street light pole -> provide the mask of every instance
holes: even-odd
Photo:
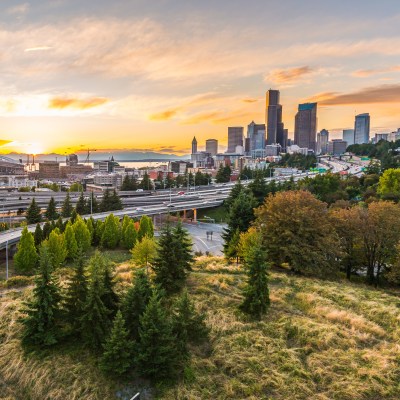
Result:
[[[8,280],[9,272],[8,257],[8,239],[6,242],[6,280]]]

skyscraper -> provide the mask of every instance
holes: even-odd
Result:
[[[195,137],[194,137],[192,141],[192,153],[190,154],[196,154],[197,152],[197,141]]]
[[[297,113],[295,117],[295,125],[294,140],[295,144],[302,148],[307,148],[316,151],[316,141],[317,119],[317,103],[306,103],[304,104],[299,104]]]
[[[247,131],[247,137],[249,140],[249,149],[248,151],[250,152],[254,150],[265,149],[265,124],[255,124],[253,120],[248,126]]]
[[[268,145],[278,143],[285,149],[287,140],[287,131],[285,131],[284,126],[282,122],[282,107],[279,103],[280,99],[280,93],[278,90],[274,90],[270,89],[266,94],[266,120],[267,142]]]
[[[236,149],[236,146],[243,146],[243,127],[228,127],[228,146],[227,153],[235,153]]]
[[[206,152],[211,154],[211,156],[215,156],[218,152],[218,140],[214,139],[209,139],[207,140],[206,141]]]
[[[347,142],[347,146],[353,145],[354,143],[354,129],[344,129],[343,131],[343,135],[342,137],[343,141]]]
[[[317,140],[316,153],[319,154],[326,154],[328,151],[329,133],[330,132],[325,129],[322,129],[321,131],[317,133]]]
[[[369,142],[370,132],[370,117],[369,113],[363,113],[365,114],[360,114],[355,117],[354,139],[354,143],[357,144],[367,143]]]

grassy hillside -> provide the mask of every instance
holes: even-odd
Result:
[[[400,297],[361,285],[295,277],[275,272],[271,273],[271,308],[269,314],[260,322],[249,321],[236,309],[241,300],[240,290],[245,277],[237,266],[227,266],[218,258],[200,258],[189,279],[188,286],[199,308],[207,312],[209,325],[212,329],[210,343],[196,349],[182,381],[173,387],[162,390],[156,398],[167,399],[314,399],[323,400],[400,399]],[[5,294],[0,300],[0,390],[6,399],[114,399],[117,389],[125,386],[118,382],[109,381],[97,369],[95,359],[81,348],[79,344],[62,346],[54,351],[24,356],[17,339],[19,328],[16,319],[21,302],[28,293],[18,292]],[[128,277],[126,264],[119,269],[122,277]]]

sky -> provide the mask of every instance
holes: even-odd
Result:
[[[82,149],[118,149],[180,154],[188,153],[194,134],[201,150],[207,138],[218,138],[222,151],[227,143],[227,126],[245,126],[252,121],[263,124],[265,117],[265,92],[270,88],[280,90],[285,126],[293,137],[294,118],[299,102],[318,101],[318,129],[327,128],[334,137],[340,137],[341,130],[353,127],[355,114],[369,112],[371,116],[371,134],[396,130],[400,125],[400,6],[399,0],[301,0],[196,0],[73,0],[29,1],[1,0],[0,8],[0,152],[42,153],[47,152],[69,153]]]

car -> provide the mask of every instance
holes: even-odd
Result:
[[[185,195],[185,192],[184,191],[180,191],[176,194],[181,195]]]
[[[136,192],[143,192],[143,189],[137,189]]]
[[[136,212],[140,212],[145,211],[142,207],[138,207],[133,211]]]
[[[172,207],[176,207],[174,205],[169,203],[167,206],[168,208]]]

